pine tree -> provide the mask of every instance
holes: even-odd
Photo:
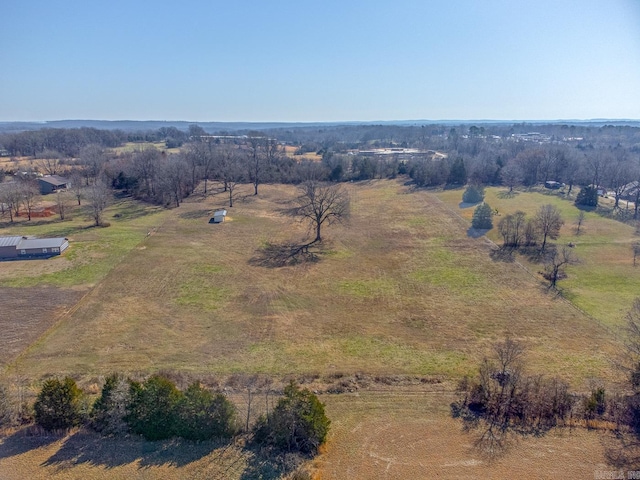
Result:
[[[493,228],[492,220],[493,212],[490,206],[487,203],[483,203],[474,210],[472,221],[472,227],[476,229],[489,229]]]

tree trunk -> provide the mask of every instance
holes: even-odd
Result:
[[[318,222],[316,226],[316,237],[314,241],[315,242],[321,242],[321,223]]]

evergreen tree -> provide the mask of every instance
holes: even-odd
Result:
[[[177,435],[192,440],[205,440],[215,438],[230,438],[236,431],[236,422],[237,414],[236,407],[222,394],[213,394],[198,383],[193,383],[184,393],[178,407],[178,422]]]
[[[125,378],[117,374],[113,374],[106,378],[101,394],[94,404],[92,409],[91,416],[92,425],[95,430],[106,435],[122,433],[128,431],[128,426],[124,420],[127,413],[127,407],[131,400],[130,393],[130,385]]]
[[[454,161],[450,169],[448,178],[447,183],[451,185],[462,185],[466,184],[467,178],[467,174],[465,165],[462,157],[457,157]]]
[[[474,213],[472,219],[472,227],[476,229],[489,229],[493,228],[492,220],[493,212],[490,206],[486,203],[483,203],[474,209]]]
[[[78,387],[73,379],[66,377],[64,380],[52,379],[45,381],[34,405],[35,422],[47,430],[65,429],[80,425],[82,421],[82,392]]]
[[[592,186],[586,186],[582,187],[575,200],[575,204],[579,206],[589,206],[596,207],[598,204],[598,199],[597,188]]]
[[[484,198],[484,188],[481,186],[469,185],[463,194],[462,199],[464,203],[472,203],[470,204],[482,202]]]
[[[255,440],[259,443],[264,443],[286,451],[296,451],[309,454],[317,454],[318,447],[325,441],[331,421],[325,416],[324,406],[314,394],[307,389],[301,390],[293,381],[285,388],[284,397],[280,399],[269,417],[261,417],[255,428]]]
[[[176,435],[178,427],[178,407],[183,395],[170,380],[155,374],[143,383],[130,381],[130,393],[131,397],[125,419],[133,432],[141,435],[148,440],[162,440]]]

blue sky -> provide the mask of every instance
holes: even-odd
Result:
[[[640,118],[640,0],[564,1],[539,0],[431,1],[427,0],[219,1],[31,1],[7,0],[0,2],[0,121],[29,121],[63,119],[230,121],[318,121],[438,119],[497,119],[509,120],[619,118]]]

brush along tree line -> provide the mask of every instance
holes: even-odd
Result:
[[[456,401],[450,405],[452,417],[461,419],[465,429],[479,432],[476,441],[477,446],[492,453],[500,453],[511,435],[540,435],[555,427],[570,426],[582,426],[593,429],[603,425],[615,430],[619,437],[630,435],[632,440],[625,443],[638,450],[640,445],[640,299],[636,299],[633,307],[627,316],[626,339],[626,349],[618,364],[627,378],[627,387],[620,393],[607,392],[603,386],[596,386],[587,394],[570,393],[568,383],[558,378],[549,378],[528,373],[526,366],[525,349],[522,344],[509,338],[494,345],[492,355],[483,359],[474,378],[465,377],[459,384]]]
[[[110,436],[134,433],[152,441],[178,437],[194,441],[203,441],[211,439],[229,439],[240,433],[240,423],[236,406],[222,394],[209,391],[196,381],[182,392],[171,380],[159,375],[153,375],[141,383],[115,374],[106,378],[100,394],[92,406],[85,394],[70,377],[59,379],[55,378],[45,381],[33,406],[35,423],[46,430],[61,430],[81,426],[86,426],[104,435]],[[313,393],[291,382],[271,412],[260,417],[249,433],[253,434],[254,442],[277,450],[315,454],[326,438],[330,423],[325,414],[324,406]],[[0,387],[0,421],[9,422],[10,410],[6,389]]]

